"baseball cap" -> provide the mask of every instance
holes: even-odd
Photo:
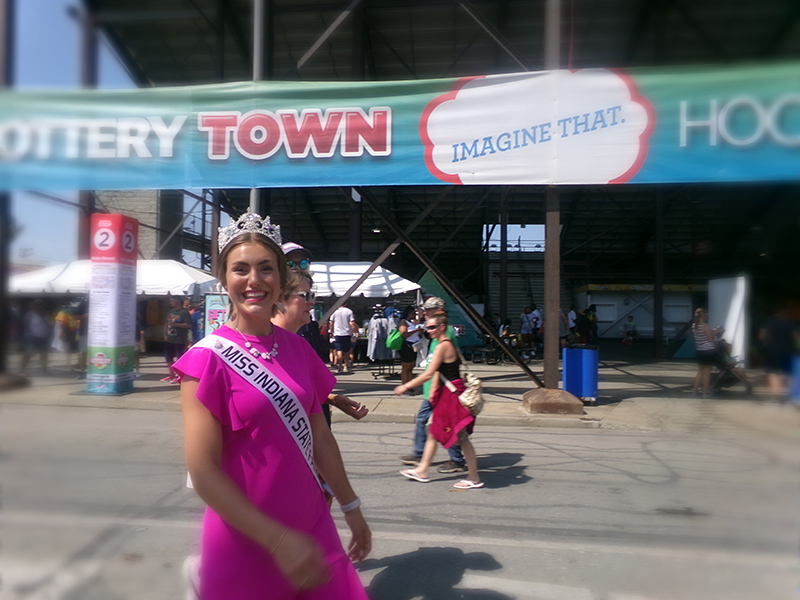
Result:
[[[438,297],[432,297],[427,298],[423,304],[423,309],[445,309],[445,304],[444,300]]]
[[[311,258],[311,254],[309,250],[300,245],[296,243],[290,242],[286,242],[281,247],[283,251],[284,255],[286,255],[292,252],[297,251],[303,253],[307,258]]]

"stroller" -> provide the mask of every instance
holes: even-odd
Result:
[[[712,378],[710,385],[710,390],[712,394],[718,393],[724,388],[728,388],[739,383],[744,384],[747,396],[752,393],[753,386],[743,369],[744,365],[743,361],[737,360],[731,356],[732,346],[725,339],[720,339],[717,343],[717,361],[716,366],[719,371]]]

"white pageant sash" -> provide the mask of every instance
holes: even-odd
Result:
[[[207,348],[216,353],[231,369],[265,396],[280,417],[304,458],[315,480],[321,486],[314,464],[313,455],[313,441],[309,418],[300,401],[287,386],[271,373],[265,364],[257,360],[238,344],[214,334],[205,337],[192,346]]]

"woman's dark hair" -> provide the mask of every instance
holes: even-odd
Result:
[[[703,317],[707,314],[705,310],[703,308],[699,308],[695,310],[694,315],[693,322],[695,325],[699,325],[702,320]]]
[[[410,318],[416,314],[416,309],[413,305],[409,305],[403,310],[402,317],[401,317],[403,320],[410,321]]]

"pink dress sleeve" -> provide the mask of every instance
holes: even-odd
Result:
[[[174,363],[173,368],[179,375],[191,377],[199,380],[196,396],[201,403],[209,410],[220,423],[234,431],[242,429],[246,426],[238,413],[232,399],[230,373],[213,351],[207,348],[190,348],[179,360]]]

